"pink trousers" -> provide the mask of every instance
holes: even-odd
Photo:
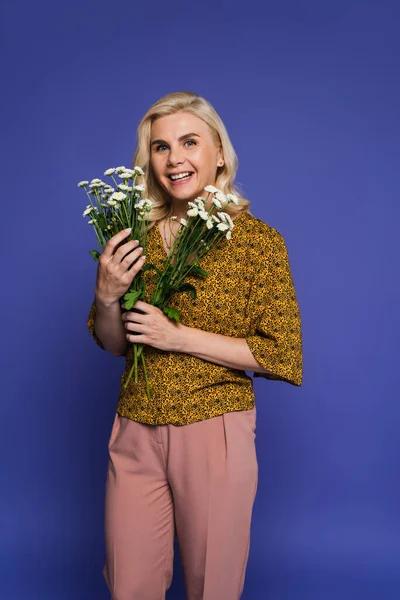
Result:
[[[173,572],[174,539],[177,534],[187,600],[238,600],[242,594],[249,551],[251,516],[258,483],[258,465],[255,446],[256,412],[255,406],[252,410],[231,412],[209,419],[182,426],[144,424],[116,415],[114,421],[109,442],[109,459],[106,483],[105,512],[106,561],[102,571],[113,600],[162,600],[171,584]]]

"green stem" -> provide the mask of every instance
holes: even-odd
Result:
[[[142,361],[144,372],[146,384],[146,390],[147,396],[150,401],[151,397],[148,381],[147,371],[146,367],[144,354],[142,354]]]

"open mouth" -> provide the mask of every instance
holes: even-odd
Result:
[[[177,185],[182,184],[190,180],[194,173],[192,172],[185,172],[178,176],[178,178],[174,179],[171,178],[171,175],[168,176],[168,177],[173,185]]]

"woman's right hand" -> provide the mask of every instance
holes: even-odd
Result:
[[[145,261],[145,257],[141,255],[143,249],[138,247],[138,242],[134,240],[124,243],[116,250],[114,249],[130,234],[124,230],[119,232],[109,239],[104,248],[99,258],[95,291],[95,298],[105,306],[109,306],[116,303],[129,289],[134,278],[143,266]]]

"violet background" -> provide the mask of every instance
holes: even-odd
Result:
[[[25,1],[2,3],[1,35],[3,163],[2,198],[2,336],[0,597],[16,600],[101,600],[109,597],[101,572],[104,558],[103,505],[108,443],[124,361],[99,350],[86,330],[86,318],[93,296],[96,265],[88,253],[95,238],[81,214],[88,202],[77,181],[101,176],[106,167],[130,164],[136,143],[136,126],[148,107],[165,93],[192,89],[208,99],[224,120],[240,161],[237,179],[252,202],[252,212],[281,232],[287,244],[303,322],[304,386],[254,379],[258,415],[257,442],[260,478],[253,516],[250,553],[243,600],[399,599],[400,591],[399,309],[400,300],[398,272],[399,206],[400,4],[394,1],[319,1],[163,3],[100,2],[32,3]],[[175,577],[167,598],[183,599],[182,572],[176,546]]]

